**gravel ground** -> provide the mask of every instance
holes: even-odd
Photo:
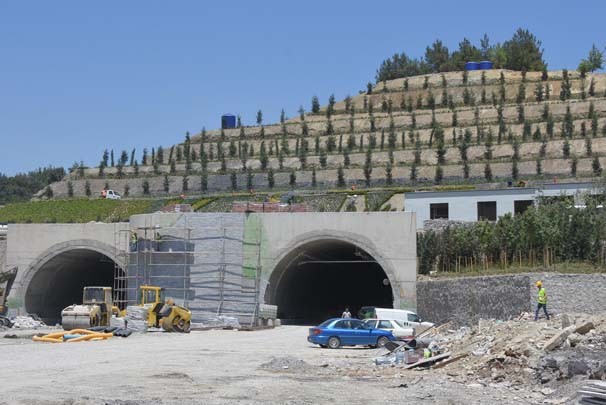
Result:
[[[392,368],[388,370],[376,368],[371,359],[380,353],[380,349],[344,348],[337,350],[323,349],[306,343],[307,327],[284,326],[276,329],[251,332],[219,330],[181,334],[153,333],[133,335],[127,339],[113,338],[107,341],[55,344],[35,343],[28,339],[0,339],[0,404],[110,404],[114,405],[155,404],[241,404],[266,403],[299,404],[336,403],[358,404],[377,403],[478,404],[497,403],[501,405],[520,404],[564,403],[563,397],[541,394],[541,387],[529,385],[515,386],[505,382],[485,386],[472,380],[456,379],[441,371],[415,371]],[[568,392],[574,392],[579,382],[568,384]],[[565,403],[573,403],[571,398]]]

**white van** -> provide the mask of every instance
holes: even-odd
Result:
[[[433,326],[435,325],[430,322],[425,322],[415,313],[411,311],[405,310],[385,308],[369,307],[362,307],[358,313],[359,319],[364,319],[371,318],[375,319],[394,320],[401,321],[402,325],[413,327],[418,332]]]

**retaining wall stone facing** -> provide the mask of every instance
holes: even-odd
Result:
[[[417,311],[422,318],[438,324],[452,320],[457,325],[469,325],[477,323],[480,318],[507,319],[517,317],[522,311],[535,311],[537,290],[535,284],[536,280],[542,280],[547,291],[548,299],[548,312],[553,313],[593,313],[606,312],[606,274],[525,273],[527,274],[480,277],[469,277],[450,279],[417,281]]]

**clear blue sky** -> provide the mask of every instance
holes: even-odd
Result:
[[[606,2],[595,0],[579,4],[568,1],[512,1],[496,3],[488,1],[374,1],[180,1],[97,1],[0,1],[0,172],[11,174],[48,165],[68,166],[81,159],[88,165],[97,165],[104,148],[136,150],[138,158],[143,147],[172,144],[182,140],[186,131],[197,132],[204,126],[217,129],[223,112],[241,114],[245,124],[254,124],[257,109],[263,110],[267,123],[277,120],[282,107],[292,117],[301,104],[308,110],[311,97],[316,93],[324,105],[331,92],[339,99],[363,89],[382,60],[401,50],[412,56],[421,57],[425,47],[439,37],[453,50],[464,36],[476,43],[486,31],[494,43],[509,39],[517,27],[529,28],[542,42],[550,69],[575,68],[594,42],[602,48],[606,45]]]

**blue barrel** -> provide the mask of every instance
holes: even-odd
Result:
[[[488,70],[493,68],[493,62],[489,61],[483,61],[479,62],[479,69],[484,70]]]
[[[465,65],[465,70],[470,71],[474,70],[478,70],[479,68],[479,63],[477,62],[466,62]]]
[[[235,128],[236,126],[236,116],[232,114],[223,114],[221,118],[221,127],[224,129],[228,129]]]

